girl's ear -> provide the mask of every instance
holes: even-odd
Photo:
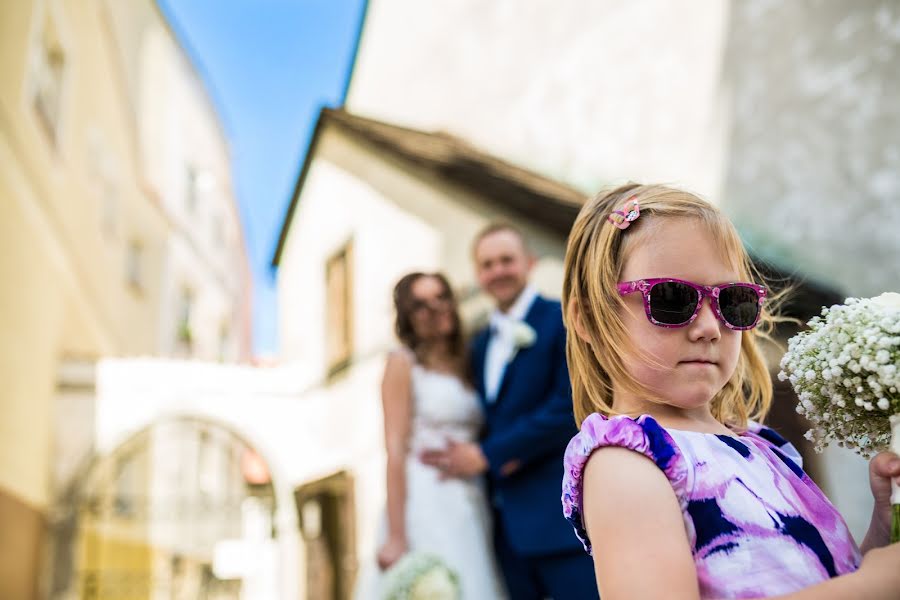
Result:
[[[591,340],[587,333],[582,321],[581,308],[574,295],[569,302],[568,311],[572,318],[572,323],[576,333],[580,339],[589,345],[591,345]]]

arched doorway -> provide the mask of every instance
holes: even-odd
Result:
[[[270,598],[276,585],[275,494],[268,466],[252,446],[228,428],[200,419],[178,419],[156,423],[134,435],[109,455],[95,458],[66,496],[54,528],[53,570],[50,599],[191,599]]]

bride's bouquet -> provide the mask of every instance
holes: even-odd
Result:
[[[406,554],[385,572],[381,597],[386,600],[459,600],[460,594],[457,575],[439,558],[430,554],[418,552],[412,552]]]
[[[820,453],[830,441],[855,450],[866,458],[889,447],[900,454],[900,317],[900,293],[885,293],[878,297],[866,299],[848,298],[844,304],[822,309],[822,313],[808,322],[809,329],[789,339],[788,351],[782,359],[779,380],[789,380],[799,399],[797,411],[814,425],[805,435]],[[897,541],[900,536],[900,489],[895,484],[892,496],[893,512],[892,541]]]

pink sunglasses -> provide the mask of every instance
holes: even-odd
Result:
[[[625,295],[635,292],[641,292],[646,315],[649,321],[655,325],[668,328],[675,328],[687,326],[695,320],[701,310],[703,297],[709,297],[711,306],[716,317],[727,327],[733,330],[748,330],[754,328],[759,321],[762,305],[768,293],[764,286],[751,283],[729,283],[713,286],[706,286],[687,281],[671,278],[656,278],[617,283],[619,295]]]

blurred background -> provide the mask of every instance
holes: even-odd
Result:
[[[733,218],[756,260],[776,279],[797,286],[788,313],[806,320],[823,305],[900,288],[900,4],[893,0],[712,0],[672,2],[667,0],[405,0],[214,2],[135,0],[2,0],[0,12],[0,599],[350,598],[358,564],[371,555],[384,498],[379,385],[385,351],[394,346],[390,288],[408,270],[443,270],[457,289],[470,328],[485,317],[489,305],[475,285],[468,249],[474,233],[494,218],[517,222],[541,256],[534,279],[544,294],[560,296],[565,236],[583,200],[601,188],[629,180],[672,183],[709,197]],[[790,390],[779,386],[771,422],[803,450],[807,468],[861,537],[871,509],[864,461],[841,450],[810,453]],[[781,355],[771,350],[773,373]]]

